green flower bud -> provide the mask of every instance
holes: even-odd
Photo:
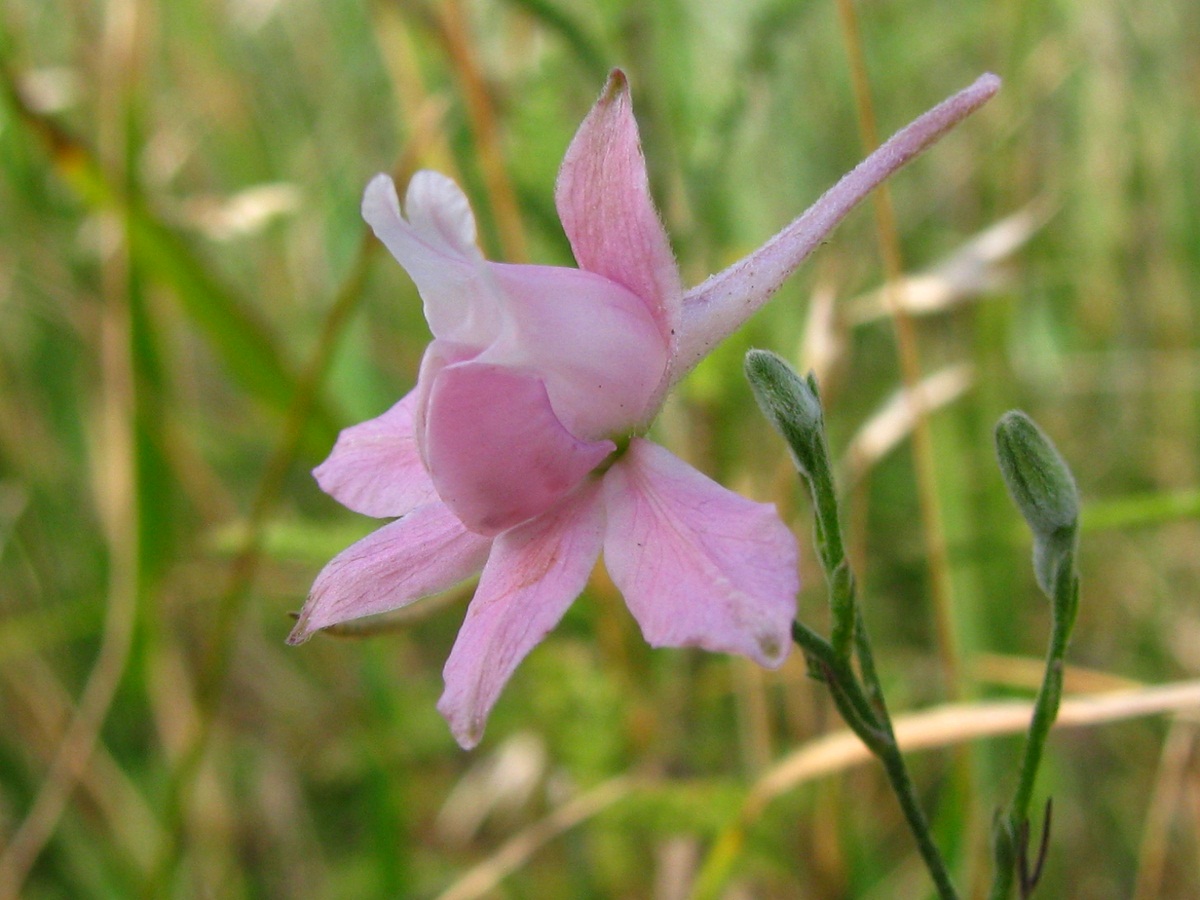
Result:
[[[999,466],[1011,497],[1033,532],[1035,574],[1042,590],[1052,597],[1059,566],[1074,553],[1080,507],[1077,488],[1069,468],[1051,441],[1029,417],[1020,411],[1010,411],[1001,417],[994,431]]]
[[[837,499],[824,432],[823,414],[814,375],[802,379],[778,356],[767,351],[751,350],[745,355],[744,368],[759,406],[788,445],[794,462],[813,499],[817,548],[827,577],[834,578],[835,569],[843,562],[844,552],[841,537]],[[852,607],[834,611],[839,623],[834,634],[848,641],[853,629]]]
[[[773,426],[784,438],[802,475],[809,481],[826,467],[822,409],[816,390],[815,378],[801,379],[779,355],[767,351],[754,349],[747,352],[744,361],[744,369],[758,404]]]

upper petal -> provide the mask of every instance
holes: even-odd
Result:
[[[719,343],[729,336],[774,294],[781,285],[849,211],[887,177],[917,155],[993,96],[1001,83],[995,75],[987,74],[959,93],[946,100],[899,131],[838,182],[797,219],[748,256],[687,292],[684,300],[678,356],[671,376],[677,382]]]
[[[313,474],[321,488],[351,510],[374,517],[399,517],[436,498],[436,492],[421,460],[415,436],[413,415],[418,393],[414,390],[380,416],[342,430],[328,458],[314,470]]]
[[[386,612],[451,587],[482,568],[492,541],[467,530],[445,505],[435,501],[424,505],[353,544],[327,564],[316,579],[288,642],[298,644],[318,629],[363,616]]]
[[[619,69],[615,69],[596,104],[582,123],[564,157],[556,185],[556,202],[559,215],[579,266],[623,285],[650,305],[665,341],[673,342],[679,321],[682,290],[673,252],[652,200],[627,80]]]
[[[604,477],[607,524],[604,552],[606,566],[651,646],[698,646],[708,650],[740,653],[772,668],[782,663],[790,648],[790,636],[799,585],[796,542],[771,505],[753,502],[725,489],[651,441],[635,437],[626,453]]]
[[[583,442],[572,435],[556,417],[541,379],[532,372],[476,361],[448,365],[437,372],[430,390],[424,431],[425,460],[439,496],[471,530],[492,536],[545,512],[567,494],[616,447],[610,440]]]
[[[504,308],[475,242],[476,225],[466,197],[452,180],[434,171],[421,171],[412,176],[406,196],[407,219],[402,215],[393,179],[381,174],[374,177],[365,190],[362,206],[363,217],[416,284],[423,301],[426,318],[436,338],[481,346],[491,342],[499,329]]]
[[[567,608],[583,589],[599,555],[603,533],[603,512],[597,483],[589,482],[549,513],[497,537],[464,622],[444,670],[445,690],[437,708],[446,718],[459,744],[468,749],[479,742],[487,717],[503,687],[521,660],[558,622]]]
[[[489,264],[491,275],[506,299],[506,326],[497,340],[478,360],[527,367],[540,373],[557,416],[574,435],[589,439],[626,432],[648,423],[656,413],[667,385],[668,347],[643,301],[619,284],[589,272],[573,269],[541,266]]]

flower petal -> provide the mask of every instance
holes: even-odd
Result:
[[[599,555],[603,536],[603,510],[599,498],[599,485],[591,481],[549,513],[497,537],[464,622],[444,670],[445,690],[437,706],[460,744],[467,750],[479,742],[488,715],[500,692],[520,661],[559,621],[568,607],[583,589]]]
[[[424,433],[426,462],[439,496],[470,529],[484,535],[495,535],[547,511],[570,491],[616,447],[610,440],[582,442],[566,430],[553,411],[543,381],[531,372],[475,361],[444,366],[436,375],[430,390]]]
[[[425,432],[428,415],[430,394],[440,372],[450,365],[475,359],[479,355],[476,348],[436,339],[427,346],[422,358],[415,392],[417,396],[414,412],[414,431],[418,450],[428,474],[429,468],[426,453],[427,442]]]
[[[799,585],[796,541],[770,504],[757,503],[730,492],[651,441],[635,437],[624,457],[604,476],[607,522],[604,552],[606,566],[651,646],[698,646],[707,650],[740,653],[772,668],[782,663],[790,648],[790,633]]]
[[[342,430],[329,457],[312,472],[321,488],[354,512],[377,517],[399,517],[436,498],[436,493],[419,455],[414,430],[413,414],[418,398],[415,389],[380,416]]]
[[[407,220],[402,216],[394,183],[388,175],[376,175],[366,187],[362,204],[363,217],[416,284],[422,298],[426,318],[436,338],[481,346],[491,343],[499,329],[504,306],[490,280],[482,255],[475,243],[475,223],[466,197],[452,180],[434,171],[420,171],[413,176],[406,195]]]
[[[678,329],[682,291],[677,266],[666,234],[651,196],[627,81],[620,69],[614,69],[602,94],[578,130],[563,159],[556,186],[556,205],[579,267],[620,283],[649,304],[665,341],[671,344]]]
[[[360,617],[386,612],[453,586],[479,570],[486,561],[491,541],[467,530],[443,503],[433,502],[424,505],[353,544],[327,564],[319,574],[287,642],[298,645],[318,629]]]
[[[649,423],[659,408],[666,385],[668,349],[643,301],[615,282],[582,270],[540,266],[489,264],[490,271],[506,299],[506,317],[509,325],[498,340],[478,357],[480,361],[527,367],[541,375],[556,415],[573,435],[589,439],[625,432]]]
[[[830,189],[804,213],[754,252],[685,294],[678,353],[671,377],[677,382],[723,340],[731,334],[776,292],[783,282],[854,206],[868,195],[871,190],[991,98],[999,88],[1000,79],[987,73],[967,88],[922,115],[893,136]]]

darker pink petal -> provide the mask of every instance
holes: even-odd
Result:
[[[382,527],[339,554],[319,573],[288,642],[299,644],[318,629],[356,618],[386,612],[446,589],[480,570],[486,559],[492,541],[467,530],[443,503],[431,502]]]
[[[650,194],[644,160],[626,78],[621,71],[614,69],[600,98],[581,125],[564,158],[556,186],[556,205],[579,266],[623,285],[650,305],[665,341],[673,345],[679,319],[682,290],[672,250]]]
[[[544,516],[498,536],[444,671],[445,689],[438,706],[460,745],[468,749],[479,742],[487,717],[504,685],[521,660],[556,624],[584,587],[598,557],[603,537],[603,515],[597,483],[589,483]]]
[[[626,455],[608,471],[604,481],[607,524],[604,552],[606,566],[651,646],[697,646],[707,650],[740,653],[770,667],[781,665],[791,646],[790,632],[799,585],[796,541],[770,504],[755,503],[725,489],[651,441],[635,437]]]
[[[553,411],[543,381],[531,372],[473,361],[447,366],[439,371],[430,389],[424,433],[426,464],[439,496],[469,528],[480,534],[495,535],[549,510],[616,448],[612,441],[581,442],[565,429]]]
[[[330,456],[312,472],[321,488],[351,510],[374,517],[399,517],[436,498],[436,493],[418,452],[414,429],[413,412],[417,402],[417,392],[412,391],[381,416],[342,430]]]

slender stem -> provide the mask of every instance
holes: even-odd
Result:
[[[958,897],[945,863],[931,835],[928,822],[920,807],[913,784],[895,737],[861,609],[857,602],[853,574],[845,557],[841,538],[836,495],[822,431],[820,447],[826,452],[816,454],[818,462],[809,478],[819,523],[819,533],[825,538],[822,555],[828,580],[834,623],[831,645],[833,663],[824,670],[835,702],[847,723],[881,761],[923,858],[942,900]],[[852,649],[857,653],[863,680],[854,675],[850,654]]]
[[[792,622],[793,640],[805,653],[829,687],[843,719],[871,750],[878,755],[877,747],[881,742],[894,741],[891,731],[881,723],[876,711],[864,693],[848,662],[838,657],[830,643],[799,622]]]
[[[853,681],[848,684],[832,671],[826,673],[832,697],[845,722],[863,742],[873,754],[882,759],[887,754],[889,746],[894,743],[893,736],[866,717],[862,700],[861,692]]]
[[[857,604],[855,579],[847,559],[841,534],[838,501],[829,455],[816,379],[811,375],[802,380],[780,359],[761,353],[747,356],[747,371],[761,406],[788,442],[813,504],[818,555],[826,576],[833,622],[831,638],[827,640],[802,623],[792,622],[793,641],[805,652],[812,673],[828,685],[834,702],[847,724],[882,763],[941,898],[957,898],[944,861],[932,838],[893,731],[861,610]],[[854,668],[855,654],[864,673],[861,680]]]
[[[919,850],[934,882],[941,900],[957,900],[958,895],[939,851],[932,837],[928,823],[917,799],[915,790],[898,745],[893,740],[888,746],[887,752],[880,757],[890,782],[918,845]]]
[[[798,646],[815,662],[830,687],[832,698],[846,723],[881,762],[923,859],[929,871],[941,900],[957,900],[958,896],[943,859],[932,837],[928,823],[921,809],[914,786],[895,738],[881,694],[874,704],[848,663],[838,658],[830,644],[800,623],[793,623],[793,637]]]
[[[818,425],[811,436],[813,452],[806,455],[807,466],[802,472],[814,504],[815,523],[819,555],[828,580],[830,604],[833,621],[831,636],[832,648],[839,659],[848,663],[851,657],[856,621],[855,583],[853,573],[846,557],[840,522],[839,504],[823,424],[823,410]],[[819,389],[814,376],[810,374],[805,383],[819,407]]]
[[[1023,752],[1017,789],[1009,809],[996,826],[1002,831],[995,836],[994,858],[995,864],[994,880],[989,895],[990,900],[1006,900],[1010,895],[1022,838],[1028,840],[1028,814],[1038,771],[1049,732],[1057,716],[1062,694],[1064,660],[1078,606],[1079,580],[1074,564],[1074,554],[1069,554],[1060,565],[1055,580],[1053,606],[1055,612],[1043,680],[1036,699],[1030,727]]]
[[[1018,786],[1012,806],[1012,820],[1014,824],[1024,821],[1027,817],[1037,772],[1051,726],[1056,718],[1061,697],[1063,678],[1063,657],[1070,629],[1067,624],[1055,622],[1043,680],[1036,702],[1029,733],[1023,755]]]
[[[861,608],[857,606],[856,613],[855,646],[867,698],[877,712],[882,724],[891,734],[892,730],[890,714],[887,707],[877,669],[875,665],[873,653]]]

